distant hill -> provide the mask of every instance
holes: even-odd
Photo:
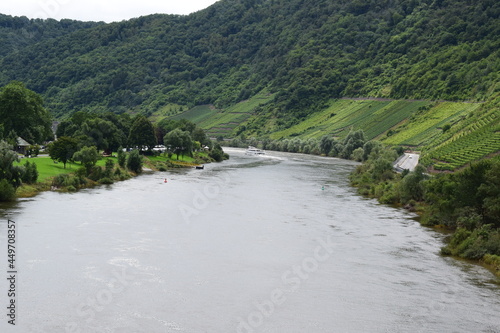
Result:
[[[398,98],[461,100],[484,101],[498,89],[500,30],[500,3],[495,0],[314,0],[221,0],[208,8],[187,16],[171,15],[153,15],[112,24],[42,21],[2,16],[3,20],[9,22],[0,29],[4,40],[18,39],[0,59],[1,70],[0,85],[15,79],[25,82],[29,88],[42,94],[52,112],[59,117],[78,110],[110,110],[116,112],[142,112],[149,115],[173,103],[187,107],[209,104],[223,109],[267,90],[274,98],[258,109],[275,119],[277,127],[286,129],[313,113],[324,109],[332,98],[364,96]],[[37,38],[28,38],[25,30]]]
[[[3,45],[0,49],[0,58],[10,54],[13,56],[18,53],[27,46],[31,46],[46,40],[56,38],[76,31],[82,29],[88,29],[104,23],[87,22],[83,22],[72,20],[64,20],[58,21],[51,19],[44,20],[40,19],[29,19],[26,17],[16,17],[0,14],[0,45]]]

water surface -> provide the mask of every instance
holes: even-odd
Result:
[[[15,329],[0,320],[0,332],[370,332],[500,332],[500,287],[492,274],[482,267],[439,256],[443,235],[420,226],[412,214],[358,196],[348,184],[347,177],[356,165],[352,162],[335,159],[272,152],[265,157],[248,157],[240,150],[230,149],[231,161],[206,166],[205,170],[185,170],[161,173],[148,173],[128,181],[71,194],[50,192],[0,208],[0,254],[6,264],[6,221],[8,217],[18,222],[18,324]],[[0,302],[7,305],[7,283],[0,283]]]

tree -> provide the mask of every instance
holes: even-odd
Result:
[[[321,139],[319,143],[319,147],[322,154],[328,155],[332,149],[335,142],[335,140],[329,136],[328,135],[324,135]]]
[[[10,185],[16,188],[20,186],[22,182],[22,176],[24,173],[24,167],[14,165],[14,163],[19,161],[18,155],[13,151],[11,146],[7,143],[3,141],[0,141],[0,180],[4,180]],[[4,188],[6,191],[8,186],[5,185]]]
[[[16,191],[13,185],[9,183],[6,179],[1,179],[0,182],[0,202],[10,201],[14,200]]]
[[[411,200],[420,201],[424,200],[424,187],[423,182],[426,178],[425,173],[426,170],[423,166],[419,165],[411,172],[404,177],[401,182],[401,200],[404,204]]]
[[[202,128],[198,127],[196,127],[192,133],[192,137],[193,141],[197,141],[201,143],[199,144],[206,145],[207,143],[207,136],[205,132]]]
[[[4,87],[0,91],[0,120],[3,125],[3,133],[15,132],[18,137],[19,136],[32,143],[40,143],[52,136],[51,125],[51,118],[48,112],[43,106],[43,101],[41,96],[26,88],[23,83],[14,81]]]
[[[140,155],[138,150],[134,150],[129,153],[127,160],[127,168],[132,171],[136,173],[141,173],[142,171],[142,167],[143,163],[142,156]]]
[[[74,133],[74,137],[82,136],[82,141],[85,146],[95,146],[99,150],[103,150],[108,154],[115,150],[121,145],[125,144],[126,138],[124,134],[115,124],[110,121],[99,118],[95,118],[93,119],[88,119],[83,122],[79,130]]]
[[[80,161],[85,168],[87,173],[87,175],[91,173],[92,168],[97,162],[99,158],[99,154],[95,146],[91,146],[93,147],[84,147],[73,155],[73,160],[78,161]]]
[[[37,180],[39,175],[37,168],[37,164],[34,162],[25,161],[27,162],[24,165],[25,171],[21,178],[23,183],[31,184],[36,183]]]
[[[157,143],[155,132],[153,125],[145,116],[139,114],[135,119],[130,130],[128,141],[129,145],[138,147],[141,151],[146,148],[151,151],[152,149]]]
[[[183,156],[187,154],[191,154],[193,147],[193,143],[192,139],[190,135],[187,131],[183,131],[179,129],[176,129],[165,135],[164,140],[165,145],[170,147],[173,152],[177,154],[177,158],[178,160],[180,155]]]
[[[48,146],[49,155],[53,160],[61,162],[64,164],[64,168],[66,168],[66,163],[71,160],[78,147],[78,142],[76,139],[68,137],[61,137],[56,141],[52,143]]]
[[[484,215],[489,219],[495,223],[497,227],[500,227],[500,162],[495,162],[492,166],[490,170],[487,171],[486,176],[486,182],[480,186],[479,190],[482,195],[485,199],[483,201]]]
[[[126,160],[126,156],[125,152],[124,152],[122,147],[120,146],[117,153],[117,157],[119,166],[123,168],[125,167]]]
[[[363,130],[360,130],[356,131],[352,131],[348,134],[344,140],[343,145],[344,147],[340,154],[342,158],[348,159],[350,158],[353,151],[358,148],[363,147],[366,141],[365,135]]]

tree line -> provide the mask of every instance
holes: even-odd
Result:
[[[380,144],[376,144],[366,160],[350,176],[351,184],[357,187],[360,194],[378,198],[381,203],[404,205],[407,209],[419,212],[422,224],[430,226],[440,226],[454,231],[448,243],[442,250],[442,254],[459,256],[467,259],[482,260],[500,268],[500,158],[487,159],[475,162],[461,170],[453,173],[440,173],[430,176],[424,167],[420,165],[412,172],[395,173],[392,168],[396,155],[393,149],[385,148]]]
[[[2,73],[0,85],[16,78],[25,82],[29,88],[43,95],[50,109],[58,116],[66,116],[79,110],[94,111],[105,110],[120,114],[131,110],[149,115],[171,104],[187,106],[210,104],[223,108],[255,95],[265,88],[276,96],[262,109],[262,113],[276,120],[277,124],[285,128],[322,108],[332,98],[361,96],[458,100],[486,100],[494,90],[500,65],[499,49],[500,3],[493,0],[439,0],[410,0],[302,1],[235,0],[218,2],[206,9],[186,16],[172,15],[153,15],[116,23],[88,26],[62,21],[59,25],[67,24],[72,32],[64,33],[52,22],[22,22],[4,17],[6,31],[23,40],[18,24],[31,31],[48,31],[51,38],[38,38],[21,43],[17,52],[13,49],[0,58]]]
[[[363,130],[353,130],[349,132],[345,138],[338,138],[331,135],[323,135],[320,139],[312,138],[307,139],[295,138],[288,138],[276,140],[272,140],[266,137],[262,138],[248,138],[243,134],[227,142],[230,147],[237,147],[244,148],[248,146],[258,147],[267,150],[328,156],[354,160],[359,162],[367,160],[369,155],[375,148],[382,145],[379,141],[367,140]],[[395,150],[402,155],[403,148],[399,147]],[[220,142],[224,138],[219,138]]]

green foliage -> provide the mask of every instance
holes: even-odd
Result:
[[[135,119],[130,129],[130,132],[128,138],[128,144],[133,147],[137,147],[140,151],[145,150],[151,151],[157,142],[153,125],[146,117],[142,115],[138,115]]]
[[[43,101],[41,96],[30,90],[26,89],[23,83],[19,82],[11,82],[0,90],[0,117],[4,133],[14,132],[19,136],[28,141],[34,143],[40,143],[51,137],[51,118],[48,112],[43,106]]]
[[[108,178],[112,178],[112,176],[115,165],[114,161],[111,159],[106,159],[105,166],[105,176]]]
[[[423,181],[427,178],[425,175],[426,170],[422,165],[418,165],[415,170],[409,173],[401,180],[400,193],[400,198],[401,202],[406,203],[410,201],[410,200],[421,201],[424,199],[424,186]]]
[[[74,153],[72,160],[81,162],[87,171],[88,175],[91,171],[92,167],[94,167],[100,157],[98,152],[95,146],[91,146],[93,147],[84,147],[78,151]]]
[[[189,133],[189,132],[181,130],[180,128],[176,128],[176,129],[172,131],[165,135],[164,140],[164,144],[169,147],[170,150],[176,154],[178,159],[180,155],[182,156],[186,155],[191,155],[193,147],[193,141]]]
[[[266,87],[273,94],[272,101],[262,109],[272,116],[278,127],[286,128],[305,118],[312,112],[323,109],[329,99],[346,96],[362,96],[459,100],[466,99],[487,99],[498,79],[498,3],[493,1],[471,1],[465,0],[436,2],[428,0],[400,1],[301,1],[234,0],[218,2],[206,9],[187,16],[169,15],[154,15],[111,24],[87,24],[70,21],[47,21],[2,17],[5,22],[0,31],[0,40],[7,46],[0,54],[3,73],[1,79],[4,84],[15,78],[26,82],[29,88],[41,93],[58,116],[80,110],[98,110],[104,108],[120,114],[129,110],[149,115],[172,105],[192,106],[212,104],[219,108],[250,100]],[[36,37],[31,39],[23,35],[25,31]],[[17,39],[21,49],[12,46]],[[10,40],[1,36],[14,36]]]
[[[37,182],[39,174],[37,168],[37,164],[34,162],[27,161],[24,165],[24,170],[25,168],[24,174],[23,174],[21,179],[23,183],[29,184],[33,184]]]
[[[227,159],[220,144],[216,143],[209,153],[209,156],[215,160],[215,161],[220,162],[226,159]]]
[[[16,188],[20,186],[22,182],[21,179],[24,172],[24,167],[14,164],[19,161],[18,155],[13,151],[11,146],[7,143],[3,141],[0,141],[0,180],[6,180],[10,184]],[[8,192],[8,189],[5,190]]]
[[[24,155],[31,157],[37,157],[40,151],[40,146],[38,145],[30,145],[28,149],[26,150],[26,154]]]
[[[63,162],[65,169],[67,162],[72,160],[74,154],[77,150],[78,144],[78,140],[68,137],[59,137],[58,140],[50,144],[48,147],[49,156],[55,161]]]
[[[142,172],[143,160],[143,159],[138,150],[132,150],[128,155],[126,165],[129,170],[137,174]]]
[[[9,183],[10,182],[6,179],[0,179],[0,202],[11,201],[15,200],[15,196],[16,190],[13,185]]]
[[[125,167],[126,159],[127,158],[125,152],[124,152],[122,147],[120,146],[117,153],[118,163],[121,168],[123,168]]]
[[[16,17],[0,14],[0,42],[3,47],[0,51],[0,56],[4,56],[10,53],[18,52],[27,46],[33,45],[45,40],[56,38],[68,34],[72,33],[78,30],[91,28],[104,23],[84,22],[66,19],[58,21],[51,19],[29,19],[25,16],[21,17]]]

